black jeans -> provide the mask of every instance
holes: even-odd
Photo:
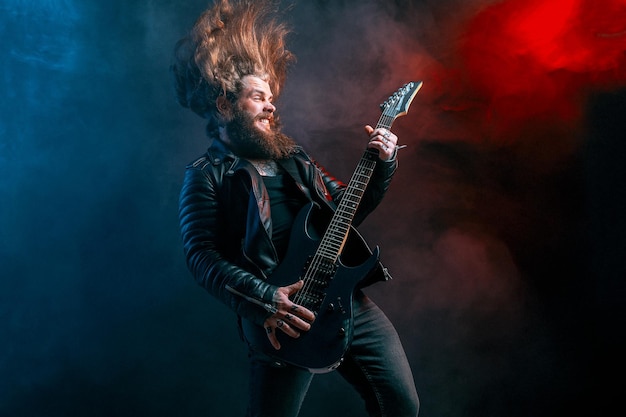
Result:
[[[363,399],[370,417],[417,417],[419,402],[411,370],[396,330],[382,311],[366,296],[361,292],[356,293],[354,303],[354,337],[350,348],[337,372],[354,387]],[[254,351],[250,351],[250,392],[247,417],[297,417],[313,376],[309,371],[280,363]]]

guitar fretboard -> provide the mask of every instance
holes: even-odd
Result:
[[[338,257],[341,253],[355,214],[372,175],[376,164],[377,154],[375,150],[367,150],[362,157],[351,179],[333,216],[326,232],[315,255],[328,260],[333,263],[336,262]]]
[[[316,252],[313,256],[303,277],[304,283],[303,289],[298,292],[295,302],[315,311],[322,301],[324,296],[324,289],[334,274],[334,269],[348,236],[356,212],[374,171],[378,157],[377,150],[367,149],[361,158],[348,184]],[[378,127],[384,127],[379,122]]]
[[[303,276],[304,286],[296,295],[295,302],[315,311],[322,302],[324,295],[324,290],[334,275],[336,264],[345,244],[356,212],[374,171],[378,158],[378,152],[374,149],[366,149],[357,166],[332,217],[328,227],[320,242],[317,251],[312,257]],[[395,119],[401,114],[405,114],[412,99],[421,86],[421,82],[417,83],[412,82],[405,85],[381,105],[383,111],[375,128],[390,129]]]

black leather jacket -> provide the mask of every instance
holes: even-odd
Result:
[[[261,325],[270,313],[261,304],[271,305],[277,287],[268,283],[266,279],[278,264],[276,252],[270,237],[271,221],[269,198],[261,177],[247,160],[238,158],[219,140],[215,139],[206,154],[187,166],[180,196],[179,214],[181,231],[187,265],[198,283],[242,317]],[[300,149],[292,158],[280,164],[295,180],[297,185],[307,198],[327,210],[334,210],[346,186],[318,166]],[[389,185],[397,166],[395,158],[389,162],[378,161],[353,222],[356,227],[380,202]],[[349,242],[357,242],[346,246],[357,248],[352,251],[359,258],[358,252],[371,251],[355,229],[350,232]],[[389,278],[380,264],[378,269],[361,286]]]

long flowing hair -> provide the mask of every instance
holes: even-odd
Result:
[[[187,107],[203,117],[213,119],[216,113],[215,99],[222,94],[232,100],[236,98],[242,87],[241,79],[247,75],[257,76],[268,82],[275,97],[279,95],[287,73],[288,66],[295,60],[295,56],[286,49],[285,37],[290,31],[286,24],[277,20],[278,4],[273,0],[216,0],[215,4],[201,14],[189,34],[176,43],[174,60],[170,68],[174,79],[177,100],[182,106]]]

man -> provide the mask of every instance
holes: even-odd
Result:
[[[190,34],[178,42],[172,68],[179,102],[208,120],[207,131],[211,144],[207,152],[187,167],[180,198],[180,223],[187,263],[197,282],[234,311],[240,319],[261,327],[273,349],[280,353],[282,337],[297,338],[315,326],[316,312],[292,300],[304,283],[294,275],[292,284],[281,286],[273,285],[268,278],[287,254],[291,225],[301,208],[312,201],[326,210],[334,210],[346,187],[320,167],[290,138],[281,132],[274,102],[284,81],[287,67],[294,59],[283,43],[288,30],[272,16],[272,3],[268,1],[220,1],[201,15]],[[362,287],[387,277],[380,264],[354,291],[354,326],[352,342],[337,371],[360,393],[370,416],[416,417],[419,404],[410,368],[396,331],[381,310],[361,291]],[[309,370],[286,363],[249,345],[250,377],[248,416],[296,417],[313,376]],[[397,137],[389,131],[365,126],[370,148],[378,151],[378,160],[353,222],[357,226],[380,202],[396,169]],[[361,239],[355,231],[349,241]]]

